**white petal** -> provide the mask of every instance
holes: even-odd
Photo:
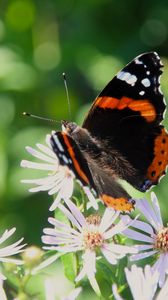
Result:
[[[133,246],[139,251],[143,251],[146,250],[153,249],[153,245],[142,244],[144,245],[140,244],[142,245],[137,245]]]
[[[5,256],[7,256],[15,254],[21,251],[24,251],[20,249],[22,248],[27,244],[23,244],[19,245],[23,240],[23,238],[22,238],[16,242],[12,244],[10,244],[10,245],[0,249],[0,257]]]
[[[115,284],[114,284],[112,286],[113,297],[114,295],[115,300],[124,300],[119,294],[117,289],[117,285]]]
[[[52,148],[51,145],[51,141],[50,143],[51,137],[51,135],[49,134],[46,135],[46,140],[45,140],[48,147],[51,148]],[[54,131],[54,133],[55,133],[55,132]]]
[[[48,250],[54,250],[62,253],[63,254],[67,253],[80,251],[83,250],[83,246],[79,245],[68,245],[64,246],[60,245],[62,246],[50,246],[48,247],[44,246],[43,249]]]
[[[7,295],[6,297],[5,290],[3,288],[3,282],[1,282],[0,287],[0,299],[3,300],[7,300]]]
[[[82,289],[83,288],[79,287],[77,288],[76,288],[66,297],[61,300],[75,300],[79,295]]]
[[[56,154],[48,147],[45,146],[45,145],[37,143],[36,145],[41,151],[55,159],[57,162],[58,160]]]
[[[116,212],[115,210],[108,208],[106,208],[102,218],[101,221],[99,228],[100,228],[101,232],[105,232],[113,223],[119,215],[120,212]]]
[[[83,185],[83,189],[89,200],[91,204],[95,210],[98,210],[98,204],[95,198],[91,192],[89,188],[90,187],[84,186]]]
[[[86,273],[91,285],[94,290],[96,294],[100,296],[100,290],[95,277],[96,269],[96,255],[94,251],[86,250],[84,257],[84,262]]]
[[[159,293],[156,299],[157,300],[164,300],[168,299],[168,279],[167,279]]]
[[[125,217],[127,218],[122,218],[117,224],[110,229],[104,233],[104,238],[106,239],[110,238],[115,235],[120,233],[124,233],[125,235],[125,232],[126,228],[134,222],[135,221],[129,218],[131,217]]]
[[[110,251],[108,251],[110,250],[104,247],[102,247],[101,250],[104,256],[109,263],[114,265],[117,264],[118,260],[117,262],[117,258],[115,254]]]
[[[66,231],[67,232],[73,233],[74,235],[78,235],[79,233],[78,231],[71,227],[69,225],[62,222],[54,218],[50,217],[48,218],[48,222],[57,228],[60,228]]]
[[[139,300],[143,299],[148,300],[152,300],[157,287],[158,279],[158,274],[153,274],[151,269],[149,265],[146,265],[143,273],[142,268],[138,267],[135,265],[134,264],[131,268],[131,270],[128,270],[126,267],[125,270],[126,277],[134,299]]]
[[[156,214],[151,205],[149,205],[148,201],[145,199],[140,199],[142,200],[137,201],[136,207],[143,213],[145,217],[151,224],[156,230],[160,229],[160,224],[158,224],[158,220]]]
[[[153,206],[158,222],[158,223],[162,229],[163,226],[163,222],[162,220],[160,208],[158,200],[154,192],[151,192],[151,198]]]
[[[47,182],[42,185],[32,188],[29,189],[29,192],[33,192],[46,191],[50,190],[54,186],[57,184],[51,181],[52,182],[48,183]],[[59,189],[59,186],[56,187]]]
[[[124,254],[124,255],[128,253],[137,253],[137,248],[136,250],[135,246],[130,246],[122,245],[111,243],[112,244],[107,244],[108,249],[112,252],[120,254]]]
[[[49,175],[49,176],[41,178],[35,179],[25,179],[20,181],[23,183],[34,184],[38,185],[42,185],[52,183],[54,182],[55,184],[55,176]]]
[[[85,277],[86,273],[86,271],[84,267],[83,265],[83,267],[77,276],[75,280],[77,282],[81,280]]]
[[[53,204],[50,206],[49,211],[54,211],[59,205],[61,201],[61,195],[59,192],[58,194],[54,200]]]
[[[6,240],[12,235],[13,235],[13,234],[16,230],[15,226],[14,228],[13,228],[9,230],[5,230],[5,232],[3,234],[0,239],[0,244],[1,244]]]
[[[154,251],[151,251],[140,253],[139,254],[131,255],[130,260],[132,261],[139,260],[152,256],[158,252],[157,250],[152,250]]]
[[[25,264],[24,263],[24,261],[17,259],[7,258],[3,257],[2,259],[0,256],[0,261],[2,262],[9,263],[13,263],[19,265]]]
[[[86,226],[87,224],[85,219],[83,215],[78,208],[71,200],[67,200],[66,203],[74,216],[75,216],[76,219],[81,226]]]
[[[60,203],[58,207],[59,207],[59,208],[67,217],[73,224],[75,226],[79,229],[80,233],[82,229],[82,228],[78,221],[76,219],[71,212]]]
[[[89,280],[92,287],[96,293],[96,294],[100,295],[100,291],[99,287],[95,278],[96,266],[95,268],[96,259],[95,252],[90,250],[86,250],[86,251],[83,256],[83,267],[82,269],[76,278],[75,281],[80,281],[86,275],[87,275]]]
[[[68,238],[73,239],[78,237],[79,236],[79,232],[75,231],[72,233],[73,232],[68,230],[64,231],[62,230],[58,230],[55,228],[44,228],[43,231],[44,234],[53,236],[58,237]]]
[[[35,169],[43,170],[54,171],[56,170],[56,166],[54,165],[47,164],[43,163],[39,163],[33,162],[26,160],[22,160],[21,163],[21,167]]]
[[[60,190],[61,195],[62,193],[61,189],[62,187],[62,181],[58,181],[60,182],[54,182],[53,187],[53,188],[49,190],[48,194],[51,195],[55,194]]]
[[[127,229],[123,231],[123,234],[130,238],[134,240],[137,240],[143,242],[141,241],[152,244],[153,246],[154,242],[154,239],[150,237],[135,230],[131,229]]]
[[[44,234],[41,238],[43,242],[43,243],[51,245],[62,245],[73,246],[74,244],[76,245],[78,241],[75,237],[73,240],[71,235],[71,238],[67,237],[69,238],[65,237],[57,237],[45,235]]]
[[[69,176],[71,177],[66,177],[63,184],[61,188],[61,192],[63,196],[62,195],[63,199],[68,199],[72,196],[73,190],[73,177]]]
[[[51,256],[44,261],[40,264],[39,263],[38,267],[34,268],[31,273],[32,273],[32,275],[36,274],[37,272],[42,270],[43,269],[47,267],[53,263],[55,261],[61,256],[64,254],[62,253],[56,253],[56,254]]]
[[[145,222],[137,220],[135,220],[131,226],[138,229],[143,231],[151,235],[155,234],[154,233],[154,231],[152,227],[152,226]]]
[[[28,152],[33,156],[44,161],[49,162],[47,163],[52,163],[56,165],[58,165],[58,161],[57,160],[50,157],[46,155],[45,155],[38,151],[32,148],[33,147],[26,146],[26,148],[27,152]]]
[[[58,259],[59,257],[63,255],[63,253],[56,253],[56,254],[50,257],[44,261],[36,267],[33,269],[31,273],[34,274],[35,274],[39,271],[40,271],[44,268],[48,266]]]
[[[159,287],[162,288],[163,284],[164,286],[166,272],[168,271],[168,254],[166,253],[162,253],[155,264],[154,264],[152,268],[154,269],[152,270],[158,271],[160,275],[159,278]]]

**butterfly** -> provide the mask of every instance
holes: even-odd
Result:
[[[157,185],[160,179],[165,173],[166,167],[168,163],[168,135],[165,129],[161,124],[166,107],[163,95],[160,89],[160,79],[162,64],[157,52],[148,52],[140,55],[123,68],[107,85],[97,97],[93,103],[81,127],[74,122],[62,121],[63,130],[52,134],[50,142],[53,150],[59,159],[60,165],[67,166],[73,173],[78,181],[84,186],[88,186],[95,191],[97,196],[103,201],[105,205],[114,209],[125,212],[133,210],[135,202],[119,182],[121,178],[126,181],[139,191],[144,192],[154,185]]]

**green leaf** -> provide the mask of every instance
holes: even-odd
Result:
[[[61,257],[61,260],[63,264],[64,269],[64,273],[68,280],[69,280],[73,282],[74,282],[75,279],[77,275],[77,266],[76,255],[73,253],[69,253],[64,255]]]
[[[96,278],[98,282],[99,286],[100,287],[102,296],[106,299],[109,299],[109,297],[111,294],[111,286],[114,281],[115,275],[114,275],[116,271],[116,266],[110,266],[104,261],[98,261],[97,265],[97,269]]]
[[[119,263],[118,264],[118,268],[117,268],[115,276],[116,276],[117,281],[116,281],[119,285],[124,284],[125,280],[125,275],[124,268],[127,267],[128,263],[128,259],[126,255],[124,258],[120,259]]]

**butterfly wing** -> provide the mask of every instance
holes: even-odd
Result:
[[[60,165],[65,166],[67,166],[73,173],[78,180],[85,186],[89,185],[94,188],[94,185],[91,174],[86,161],[83,156],[76,143],[70,136],[63,132],[55,132],[55,133],[51,135],[50,143],[59,160]]]
[[[114,209],[117,210],[124,212],[130,212],[134,207],[135,202],[119,183],[117,182],[113,176],[109,176],[108,172],[103,168],[101,168],[96,164],[88,161],[89,168],[91,172],[94,182],[96,189],[100,199],[104,202],[105,205]]]
[[[113,177],[110,178],[106,173],[106,172],[97,167],[92,163],[87,162],[74,139],[67,134],[63,132],[55,132],[51,137],[51,145],[59,160],[60,165],[69,167],[68,168],[72,171],[76,178],[81,184],[84,188],[88,186],[95,191],[97,195],[106,205],[115,209],[116,210],[125,211],[131,211],[134,205],[134,202],[130,200],[129,201],[130,197],[124,189],[117,183],[115,181]]]
[[[163,174],[168,163],[168,136],[164,128],[160,124],[163,118],[163,114],[165,110],[165,105],[163,95],[160,90],[160,86],[159,79],[162,72],[161,70],[162,64],[159,57],[155,52],[141,54],[131,62],[116,75],[109,83],[99,95],[94,102],[82,126],[87,129],[93,137],[105,143],[107,149],[110,156],[110,149],[115,149],[120,152],[123,157],[130,163],[137,172],[137,179],[131,180],[131,176],[128,177],[128,173],[123,174],[123,178],[140,190],[144,191],[152,185],[157,184],[160,178]]]

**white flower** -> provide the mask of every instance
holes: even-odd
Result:
[[[45,284],[45,300],[56,300],[56,294],[57,294],[56,292],[58,288],[57,286],[57,282],[55,282],[55,280],[48,278],[45,281],[44,286]],[[76,288],[73,290],[71,292],[68,296],[64,297],[61,297],[61,300],[75,300],[79,295],[82,289],[81,287],[77,288]]]
[[[13,228],[9,230],[6,230],[0,238],[0,262],[6,263],[5,262],[13,263],[19,265],[19,264],[23,264],[23,261],[16,259],[11,258],[9,257],[19,253],[23,251],[22,247],[23,248],[26,244],[21,244],[21,243],[23,240],[23,238],[22,238],[16,242],[8,246],[6,246],[2,248],[1,245],[2,244],[9,238],[12,236],[16,229],[17,228]],[[6,279],[4,275],[1,272],[0,274],[0,280],[2,280]]]
[[[139,253],[131,256],[130,259],[133,261],[156,255],[156,261],[152,268],[153,272],[158,270],[159,276],[159,286],[162,287],[165,281],[166,274],[168,274],[168,227],[164,227],[162,220],[161,215],[159,204],[156,195],[153,193],[151,193],[151,206],[148,201],[144,199],[137,201],[136,207],[140,210],[145,217],[150,223],[150,224],[137,220],[136,219],[132,225],[133,229],[128,228],[124,232],[125,235],[134,240],[140,241],[142,243],[135,246],[138,249]]]
[[[132,294],[134,300],[143,300],[141,299],[150,300],[154,299],[157,300],[163,300],[168,299],[168,281],[166,281],[166,283],[157,296],[156,295],[157,286],[159,278],[159,274],[157,271],[153,272],[152,268],[148,265],[145,266],[144,270],[140,267],[135,266],[137,265],[133,265],[129,271],[128,268],[125,268],[125,272],[128,284]],[[118,293],[116,284],[113,284],[112,288],[113,294],[116,300],[123,300],[123,299]]]
[[[47,172],[47,176],[37,179],[30,179],[22,180],[23,183],[33,184],[37,186],[29,189],[30,192],[48,191],[48,195],[52,195],[56,194],[56,198],[50,208],[50,212],[51,211],[55,210],[62,198],[65,202],[70,199],[73,193],[74,181],[75,176],[72,171],[70,171],[68,167],[60,165],[58,159],[51,146],[50,141],[51,136],[47,134],[46,139],[46,145],[40,144],[36,144],[38,150],[27,146],[26,149],[31,155],[37,158],[43,162],[38,163],[26,160],[21,160],[21,166],[25,168],[35,169],[42,170]],[[88,197],[90,201],[92,206],[96,209],[98,209],[98,205],[96,200],[90,191],[89,187],[83,187],[84,191]]]
[[[123,245],[120,245],[115,242],[115,235],[120,233],[128,227],[131,221],[126,220],[120,220],[115,226],[114,223],[120,214],[109,208],[106,209],[102,218],[97,215],[91,215],[86,218],[83,215],[72,201],[68,200],[66,203],[68,208],[64,207],[61,203],[58,207],[64,213],[74,227],[53,218],[49,218],[49,223],[55,227],[53,228],[44,228],[44,235],[42,237],[42,241],[51,246],[44,247],[44,249],[51,250],[55,250],[62,254],[70,252],[82,251],[83,255],[83,266],[75,281],[79,281],[86,275],[96,293],[101,294],[95,277],[96,269],[96,249],[99,249],[110,264],[117,264],[118,259],[122,258],[128,253],[136,253],[136,248]],[[51,263],[51,257],[48,262]]]

